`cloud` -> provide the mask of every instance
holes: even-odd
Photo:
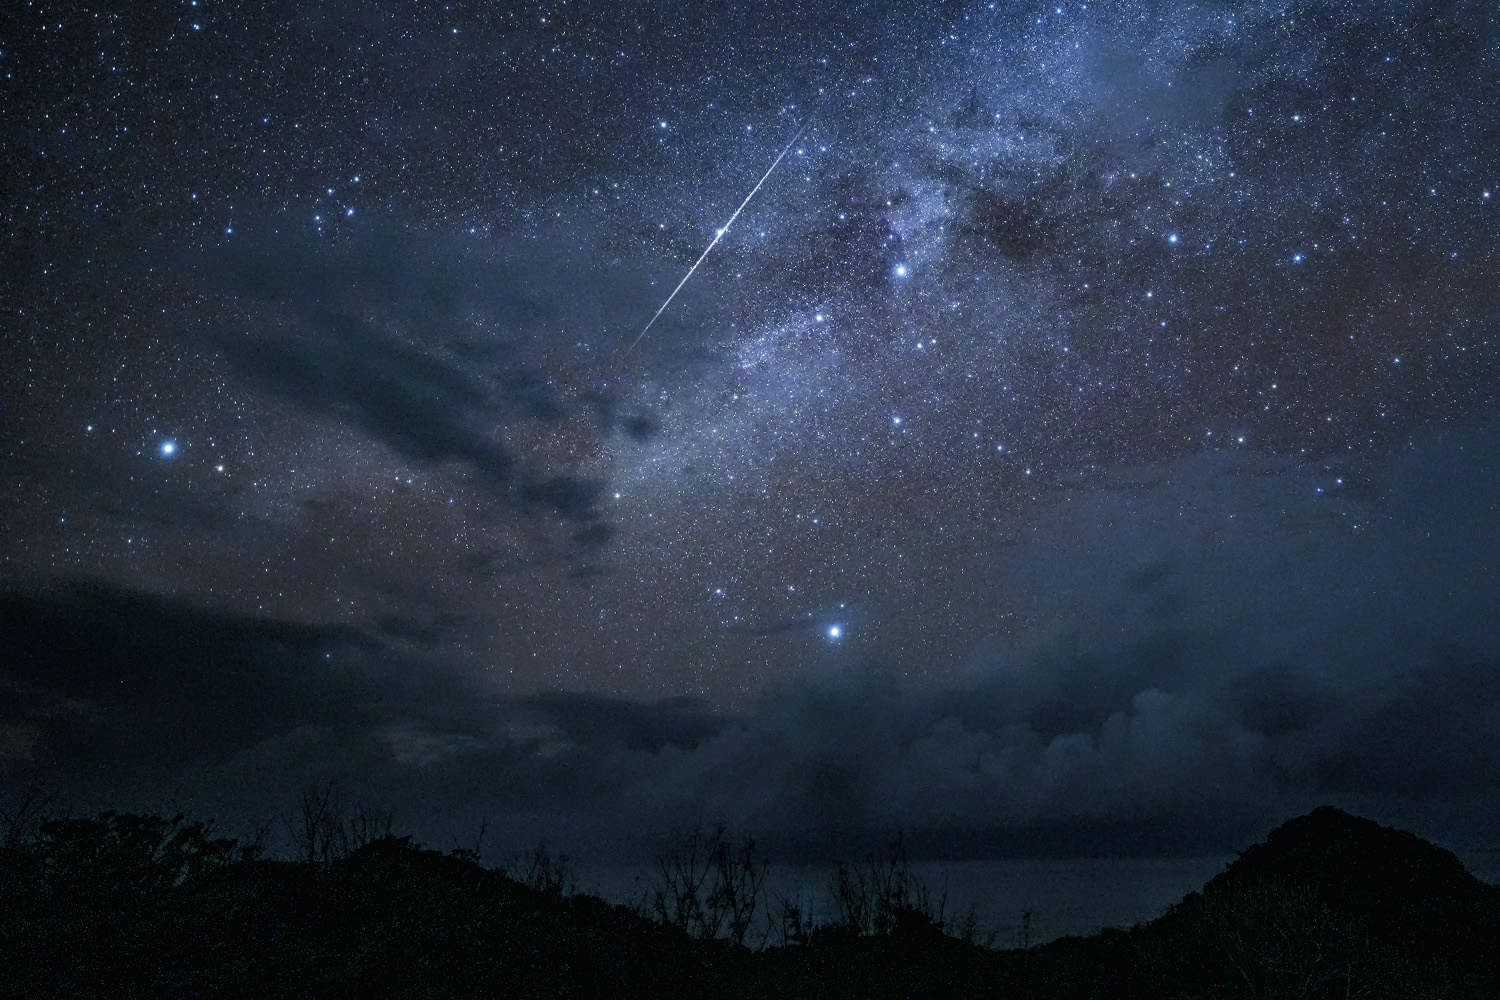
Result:
[[[596,813],[639,833],[722,819],[786,849],[838,851],[901,825],[929,846],[975,853],[1226,849],[1283,816],[1329,800],[1411,826],[1493,834],[1500,826],[1494,793],[1500,782],[1500,694],[1487,681],[1498,666],[1500,586],[1491,571],[1500,550],[1491,492],[1500,457],[1491,434],[1429,441],[1374,473],[1364,487],[1339,493],[1339,471],[1221,453],[1143,471],[1056,506],[1024,543],[995,546],[990,601],[1026,622],[1013,634],[977,644],[965,680],[940,684],[902,683],[895,671],[869,667],[782,683],[738,715],[706,716],[693,741],[647,750],[567,730],[566,712],[539,714],[566,742],[550,748],[549,771],[563,787],[611,776]]]
[[[386,807],[434,842],[487,816],[512,847],[542,838],[590,858],[645,857],[693,825],[724,822],[784,855],[852,856],[903,827],[916,851],[979,855],[1226,851],[1288,816],[1327,801],[1449,840],[1500,834],[1500,689],[1495,686],[1500,543],[1491,488],[1500,467],[1494,436],[1479,434],[1424,443],[1347,493],[1316,492],[1339,472],[1222,454],[1142,470],[1055,507],[1023,541],[995,545],[988,599],[1026,624],[976,643],[966,677],[933,684],[904,681],[900,664],[855,666],[784,680],[735,713],[686,698],[647,702],[580,692],[506,695],[391,639],[409,630],[387,621],[378,635],[231,616],[176,601],[95,586],[6,595],[0,605],[6,647],[4,743],[29,759],[7,773],[91,785],[95,802],[132,794],[147,808],[170,796],[271,817],[302,787],[336,777],[352,797]]]
[[[849,600],[824,604],[790,617],[748,618],[717,626],[713,631],[721,635],[751,640],[781,640],[814,637],[822,642],[838,644],[868,634],[889,619],[897,605],[891,601]]]
[[[336,665],[376,648],[374,641],[352,629],[277,622],[219,612],[189,603],[100,584],[74,582],[0,594],[0,624],[7,652],[0,679],[17,697],[9,699],[6,714],[11,725],[41,725],[44,735],[33,749],[33,760],[60,773],[97,765],[107,770],[142,760],[210,755],[306,716],[348,711],[368,681],[338,678]]]
[[[556,320],[529,290],[533,277],[494,265],[487,269],[469,252],[419,241],[390,224],[347,227],[336,250],[272,234],[246,238],[252,248],[209,254],[195,269],[199,280],[230,297],[246,315],[242,321],[203,323],[201,334],[251,386],[303,409],[343,420],[408,459],[426,464],[456,462],[467,466],[492,489],[522,510],[548,512],[575,522],[596,519],[603,483],[550,460],[543,449],[526,442],[526,433],[576,421],[596,436],[622,432],[639,442],[654,434],[655,419],[595,389],[564,390],[546,361],[541,328]]]

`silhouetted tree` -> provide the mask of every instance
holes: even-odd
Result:
[[[903,834],[899,832],[882,859],[873,853],[867,855],[862,866],[854,867],[840,862],[835,867],[829,887],[837,912],[836,926],[824,930],[825,934],[886,935],[902,932],[942,931],[946,905],[946,890],[935,901],[925,881],[911,871],[906,854]]]
[[[754,839],[747,839],[737,845],[723,837],[724,829],[721,825],[716,831],[711,849],[712,883],[708,896],[707,906],[715,922],[722,920],[731,943],[738,947],[743,946],[756,912],[767,872],[767,862],[756,860]]]
[[[392,814],[369,807],[360,807],[349,817],[333,781],[319,788],[315,787],[304,790],[300,798],[298,814],[282,818],[293,838],[297,856],[305,862],[326,865],[339,858],[345,857],[364,846],[392,835],[393,819]]]
[[[556,898],[574,895],[577,891],[576,868],[568,854],[553,855],[545,843],[541,842],[533,850],[527,858],[524,866],[516,866],[510,870],[510,876],[537,891]]]
[[[773,940],[781,947],[807,944],[811,939],[815,926],[810,900],[801,895],[796,902],[783,895],[778,897],[774,912],[766,912],[767,928],[761,939],[763,945]]]
[[[756,859],[754,841],[749,839],[737,844],[725,837],[726,829],[721,823],[708,837],[699,829],[668,854],[658,858],[659,883],[652,897],[652,911],[663,924],[680,928],[696,938],[711,940],[723,935],[736,946],[743,946],[759,905],[767,869],[766,861]]]
[[[58,892],[96,896],[136,896],[175,887],[210,870],[253,859],[258,849],[240,847],[234,838],[209,836],[204,822],[187,822],[180,813],[169,820],[156,816],[109,812],[92,819],[49,820],[40,824],[38,846],[49,885]]]
[[[0,849],[14,847],[27,841],[35,835],[42,813],[52,805],[56,795],[45,794],[37,784],[30,784],[0,807]]]

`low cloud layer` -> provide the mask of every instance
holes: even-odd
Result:
[[[966,679],[937,685],[904,681],[900,664],[850,666],[777,684],[741,713],[719,713],[690,698],[646,703],[576,692],[496,698],[401,638],[399,622],[376,634],[238,618],[157,597],[94,586],[4,597],[6,715],[0,723],[6,785],[37,779],[99,803],[273,814],[305,786],[336,778],[351,797],[386,806],[434,842],[489,818],[502,839],[520,844],[543,837],[593,856],[642,856],[694,824],[724,822],[791,856],[857,853],[900,826],[922,852],[976,855],[1226,851],[1293,813],[1329,801],[1441,837],[1474,842],[1500,833],[1500,691],[1493,682],[1500,631],[1495,566],[1500,540],[1490,488],[1500,464],[1488,435],[1434,442],[1393,462],[1377,480],[1345,489],[1337,472],[1212,458],[1146,471],[1058,507],[1023,538],[996,539],[989,604],[1008,625],[975,647]]]

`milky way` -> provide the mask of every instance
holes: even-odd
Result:
[[[1346,781],[1327,755],[1388,724],[1398,690],[1430,690],[1434,649],[1470,668],[1492,652],[1496,507],[1482,484],[1500,467],[1493,435],[1500,338],[1500,37],[1493,9],[1481,3],[943,3],[910,8],[547,3],[538,5],[273,4],[255,11],[203,1],[152,10],[36,4],[12,14],[3,55],[4,370],[1,580],[17,595],[85,586],[263,623],[330,630],[319,657],[358,673],[365,661],[490,701],[578,691],[625,700],[678,698],[766,721],[804,686],[876,677],[926,693],[880,716],[929,734],[943,717],[999,746],[1015,726],[1035,735],[1014,745],[1060,774],[1074,734],[1109,768],[1109,719],[1167,719],[1154,761],[1201,729],[1201,765],[1130,771],[1141,802],[1190,803],[1233,780],[1258,804],[1288,788],[1382,795],[1425,779]],[[428,763],[530,732],[529,723],[424,718],[415,700],[382,723],[383,744]],[[73,697],[15,680],[35,697],[4,729],[12,756],[36,761]],[[987,809],[1024,784],[1032,823],[1057,790],[996,777]],[[1293,708],[1250,704],[1268,670]],[[957,691],[1004,707],[965,717]],[[743,196],[805,124],[753,202]],[[727,750],[713,767],[755,768]]]

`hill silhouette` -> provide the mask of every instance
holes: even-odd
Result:
[[[1325,806],[1283,824],[1159,918],[1127,932],[1107,931],[1086,941],[1071,938],[1040,950],[1049,957],[1041,964],[1077,974],[1087,969],[1104,993],[1058,993],[1054,995],[1278,997],[1500,997],[1500,889],[1475,879],[1452,853],[1413,835]]]
[[[1152,997],[1500,997],[1500,890],[1472,878],[1454,855],[1414,836],[1326,807],[1277,827],[1203,887],[1150,923],[1025,950],[991,951],[946,933],[940,915],[899,881],[882,883],[888,918],[827,927],[757,950],[699,936],[634,909],[567,892],[557,878],[531,883],[481,865],[471,851],[438,852],[386,833],[335,857],[271,861],[196,822],[108,813],[93,819],[51,820],[0,841],[0,996],[449,997]]]
[[[1297,887],[1331,913],[1369,921],[1379,937],[1435,947],[1448,941],[1473,939],[1477,943],[1488,932],[1493,940],[1495,907],[1500,900],[1500,888],[1481,882],[1467,871],[1457,856],[1408,832],[1390,828],[1325,805],[1272,831],[1264,842],[1249,847],[1199,893],[1192,894],[1176,907],[1188,916],[1201,898],[1211,904],[1234,906],[1273,883]]]

